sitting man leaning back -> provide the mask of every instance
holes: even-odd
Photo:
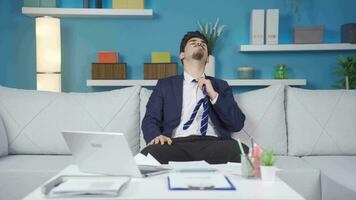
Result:
[[[240,162],[240,151],[236,141],[231,138],[231,133],[239,131],[244,127],[245,116],[240,109],[234,99],[232,91],[226,81],[204,75],[205,66],[208,61],[209,52],[207,47],[208,41],[199,31],[194,32],[189,32],[183,37],[180,47],[180,58],[184,66],[184,71],[183,75],[173,76],[159,80],[147,104],[145,116],[142,123],[142,128],[145,140],[149,144],[140,152],[146,155],[149,153],[155,157],[160,163],[166,164],[170,161],[193,161],[204,160],[211,164],[231,162]],[[248,148],[244,144],[245,152]]]

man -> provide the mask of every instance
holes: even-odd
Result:
[[[146,113],[142,123],[143,134],[148,146],[141,152],[146,155],[149,153],[155,157],[158,161],[165,164],[171,161],[184,161],[205,160],[210,163],[225,163],[229,161],[240,162],[240,152],[236,141],[231,139],[231,132],[236,132],[242,129],[245,121],[245,116],[240,109],[234,100],[232,92],[226,81],[220,80],[213,77],[205,76],[204,72],[205,66],[208,61],[209,52],[207,46],[208,41],[200,32],[189,32],[183,37],[180,47],[180,58],[184,66],[184,75],[170,77],[159,80],[146,106]]]

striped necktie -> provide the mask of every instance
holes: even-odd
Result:
[[[202,90],[204,97],[199,100],[192,113],[189,120],[183,125],[183,130],[184,130],[188,129],[194,120],[201,105],[203,105],[204,110],[202,116],[201,124],[200,129],[202,136],[205,136],[207,131],[208,123],[209,105],[208,100],[209,102],[208,98],[205,85],[203,85]],[[192,80],[195,81],[196,83],[196,80]]]

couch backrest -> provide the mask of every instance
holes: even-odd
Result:
[[[139,97],[140,87],[138,86],[105,92],[89,93],[61,93],[43,92],[31,90],[13,89],[0,86],[0,114],[3,119],[6,130],[9,143],[9,154],[68,154],[70,153],[61,135],[61,130],[78,130],[97,131],[120,132],[124,133],[134,154],[139,151]]]
[[[0,157],[3,156],[9,155],[8,154],[8,142],[7,135],[4,124],[3,125],[3,121],[1,115],[0,116]]]
[[[283,155],[287,154],[287,140],[286,127],[284,103],[284,85],[273,85],[265,88],[235,95],[235,99],[243,112],[246,116],[244,127],[240,132],[232,134],[234,138],[240,138],[244,143],[248,144],[251,137],[255,143],[259,144],[262,149],[266,149],[273,150],[276,154]]]
[[[284,85],[275,85],[266,88],[235,95],[235,99],[242,110],[245,113],[246,117],[245,125],[242,131],[233,134],[233,138],[239,138],[248,145],[251,143],[250,136],[263,148],[273,149],[276,153],[285,155],[287,152],[287,144],[284,105]],[[153,91],[143,88],[142,87],[140,95],[140,119],[141,123],[146,111],[146,105],[150,96]],[[140,149],[142,149],[146,146],[141,129]]]
[[[286,96],[286,105],[288,132],[288,146],[289,154],[298,156],[313,155],[356,155],[356,90],[310,90],[287,87]]]

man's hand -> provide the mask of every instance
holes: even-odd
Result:
[[[198,80],[198,86],[201,90],[204,83],[206,88],[207,94],[211,100],[215,99],[216,95],[218,94],[214,89],[212,85],[210,80],[209,79],[201,78]]]
[[[160,135],[150,141],[148,144],[149,145],[155,144],[159,144],[160,143],[162,145],[166,143],[169,145],[173,144],[172,143],[172,142],[171,138],[167,137],[163,135]]]

